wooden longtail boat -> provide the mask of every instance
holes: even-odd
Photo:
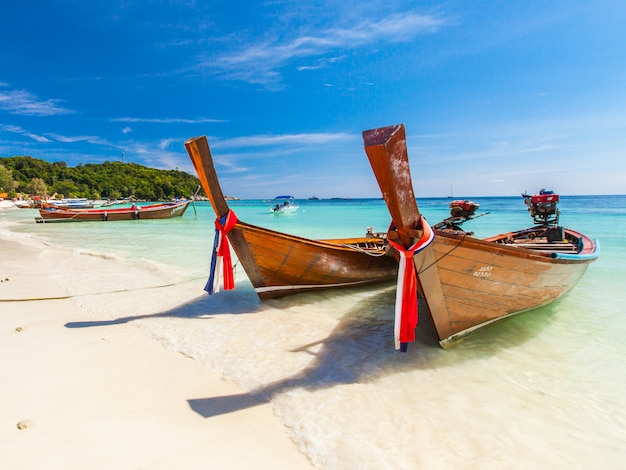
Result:
[[[258,296],[263,300],[309,291],[333,288],[360,286],[395,280],[397,272],[397,261],[387,252],[384,238],[375,235],[355,238],[324,240],[313,240],[282,233],[246,223],[234,218],[220,187],[207,139],[203,136],[186,140],[185,145],[203,187],[218,218],[215,225],[226,224],[229,217],[234,221],[224,231]]]
[[[66,209],[51,207],[42,208],[39,210],[41,218],[36,218],[36,222],[46,222],[95,221],[147,220],[154,219],[163,219],[182,216],[191,202],[191,199],[186,201],[139,206],[120,208],[78,209]]]
[[[461,229],[458,217],[452,217],[434,227],[434,242],[412,258],[417,274],[418,288],[425,301],[442,347],[448,347],[471,332],[506,317],[550,303],[572,289],[584,274],[589,264],[598,257],[599,245],[596,241],[578,232],[554,224],[554,218],[544,217],[540,225],[527,229],[479,240]],[[365,149],[390,212],[395,229],[389,232],[388,237],[399,241],[406,248],[421,236],[425,227],[414,196],[406,148],[405,130],[403,124],[363,132]]]

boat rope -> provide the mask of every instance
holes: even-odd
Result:
[[[390,245],[397,251],[400,256],[397,284],[395,308],[394,337],[396,351],[407,352],[408,343],[415,341],[415,329],[418,323],[417,279],[417,275],[413,257],[432,243],[434,239],[434,232],[422,215],[421,224],[423,231],[422,237],[410,247],[406,248],[399,243],[389,240]]]
[[[197,212],[195,202],[196,198],[198,194],[201,189],[201,185],[198,185],[196,190],[191,197],[193,210],[194,210],[194,215],[197,216]]]
[[[357,245],[345,244],[344,244],[343,244],[337,246],[340,246],[354,250],[368,255],[373,257],[377,257],[386,256],[386,252],[383,250],[379,248],[371,249],[363,248]]]
[[[418,274],[420,274],[424,272],[429,269],[458,248],[462,243],[468,234],[464,233],[462,237],[459,241],[452,249],[445,253],[430,264],[419,271]]]
[[[97,292],[78,294],[44,297],[23,298],[11,299],[0,299],[0,303],[20,302],[39,301],[60,300],[64,300],[73,298],[82,297],[113,294],[117,293],[130,292],[163,288],[176,286],[184,283],[203,279],[203,277],[197,277],[171,283],[152,286],[140,287],[129,289],[120,289],[108,291]]]

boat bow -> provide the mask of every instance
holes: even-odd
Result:
[[[424,296],[429,309],[444,306],[437,269],[427,269],[436,263],[432,244],[434,233],[420,213],[414,194],[406,144],[406,136],[404,124],[392,126],[364,131],[363,136],[365,150],[392,218],[392,224],[388,233],[388,239],[399,253],[400,259],[395,314],[395,336],[396,348],[406,352],[407,343],[415,340],[415,331],[418,315],[417,288],[423,293],[426,289],[430,293],[429,297]]]

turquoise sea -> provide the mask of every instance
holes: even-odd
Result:
[[[198,202],[179,219],[147,221],[36,224],[34,209],[0,210],[0,232],[44,245],[46,250],[65,253],[54,275],[85,313],[65,328],[100,328],[128,322],[168,349],[185,354],[251,392],[256,400],[215,397],[208,389],[206,397],[189,397],[189,410],[210,419],[218,412],[230,412],[268,400],[298,447],[321,469],[507,468],[626,468],[626,318],[626,196],[561,196],[560,223],[600,240],[600,256],[573,291],[550,305],[516,316],[478,332],[450,351],[439,348],[422,305],[417,340],[404,355],[393,350],[393,286],[328,292],[260,302],[240,266],[236,267],[236,290],[208,296],[203,290],[208,274],[215,216],[208,202]],[[231,201],[231,206],[240,220],[285,232],[315,238],[361,236],[369,226],[385,232],[390,220],[384,201],[376,199],[298,201],[300,208],[294,215],[271,215],[271,201]],[[521,197],[474,198],[484,215],[463,225],[481,238],[533,225]],[[418,206],[431,224],[447,217],[449,198],[418,199]]]

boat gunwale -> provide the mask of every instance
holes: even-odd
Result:
[[[504,255],[527,259],[533,259],[549,263],[561,262],[568,263],[576,262],[581,263],[588,263],[596,259],[599,255],[599,245],[597,241],[574,230],[565,229],[565,231],[583,240],[583,250],[577,253],[559,253],[555,250],[550,250],[540,251],[518,244],[509,244],[499,243],[495,240],[503,238],[508,234],[502,234],[486,239],[482,239],[471,236],[464,232],[449,231],[443,230],[435,230],[435,235],[450,240],[459,240],[458,247],[462,244],[471,244],[483,251],[497,252]],[[510,233],[518,233],[519,231]],[[561,256],[565,254],[569,256]]]
[[[264,232],[269,236],[286,240],[290,240],[298,243],[335,250],[339,249],[354,252],[363,252],[363,251],[375,253],[379,252],[382,254],[386,251],[381,248],[370,249],[356,248],[351,245],[355,244],[371,242],[375,243],[385,240],[381,238],[356,237],[332,239],[312,239],[277,231],[264,227],[238,220],[234,229],[238,228],[243,231],[260,232]]]

